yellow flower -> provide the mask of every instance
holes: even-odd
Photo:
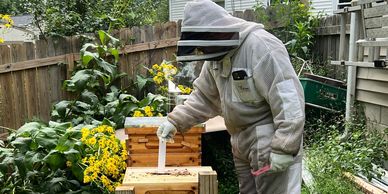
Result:
[[[12,25],[8,23],[6,24],[5,25],[6,28],[11,28]]]
[[[101,181],[105,187],[110,185],[110,180],[104,175],[101,176]]]
[[[134,114],[131,116],[136,117],[144,117],[144,114],[140,111],[136,110],[138,111],[134,111]]]
[[[152,107],[148,106],[146,106],[145,108],[144,106],[144,110],[145,114],[149,117],[152,117],[153,115],[152,111]]]
[[[0,43],[4,43],[4,39],[0,37]]]
[[[154,75],[153,79],[156,84],[161,84],[163,82],[164,78],[165,77],[155,76]]]
[[[190,94],[192,90],[191,88],[183,86],[184,85],[178,85],[178,87],[181,91],[183,94]]]
[[[96,138],[94,137],[93,137],[89,139],[87,143],[87,144],[91,146],[96,144],[97,142]]]
[[[159,69],[159,65],[158,64],[154,64],[152,67],[152,69],[158,70]]]
[[[70,161],[66,161],[66,165],[67,167],[71,167],[72,166],[72,162]]]
[[[163,72],[159,72],[158,71],[157,76],[162,77],[164,76],[164,73]]]
[[[84,174],[84,181],[83,179],[84,183],[88,183],[92,181],[91,180],[90,176],[86,175],[86,177]]]

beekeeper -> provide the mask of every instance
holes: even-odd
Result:
[[[304,109],[304,98],[302,88],[292,66],[286,49],[281,41],[263,29],[263,25],[250,22],[231,16],[221,7],[209,0],[195,0],[187,3],[184,10],[184,18],[182,22],[181,39],[178,43],[177,61],[190,61],[205,60],[200,75],[194,82],[194,90],[184,104],[176,106],[172,112],[168,114],[167,121],[160,126],[157,133],[161,140],[171,141],[177,131],[184,132],[197,124],[219,115],[224,118],[227,129],[231,136],[231,142],[234,161],[239,183],[240,193],[245,194],[255,193],[272,194],[296,194],[301,192],[301,168],[302,136],[305,118]]]

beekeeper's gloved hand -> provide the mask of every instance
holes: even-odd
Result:
[[[177,131],[176,127],[171,123],[169,121],[165,121],[167,122],[162,123],[159,127],[157,131],[157,135],[159,139],[163,140],[170,143],[174,143],[173,137],[174,137]]]
[[[294,157],[291,155],[285,155],[281,154],[271,153],[270,156],[270,160],[271,170],[270,168],[269,172],[281,172],[286,170],[294,161]]]

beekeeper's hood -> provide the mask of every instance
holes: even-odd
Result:
[[[182,62],[187,61],[198,61],[202,60],[215,61],[219,61],[239,47],[250,32],[256,29],[263,28],[263,25],[243,20],[232,16],[226,10],[210,0],[195,0],[187,3],[184,10],[184,17],[182,23],[181,34],[181,38],[178,42],[178,47],[177,60]]]

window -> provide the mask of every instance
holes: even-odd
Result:
[[[337,9],[341,9],[345,7],[350,7],[351,5],[351,0],[338,0]]]
[[[220,6],[225,8],[225,0],[213,0],[214,2]]]

